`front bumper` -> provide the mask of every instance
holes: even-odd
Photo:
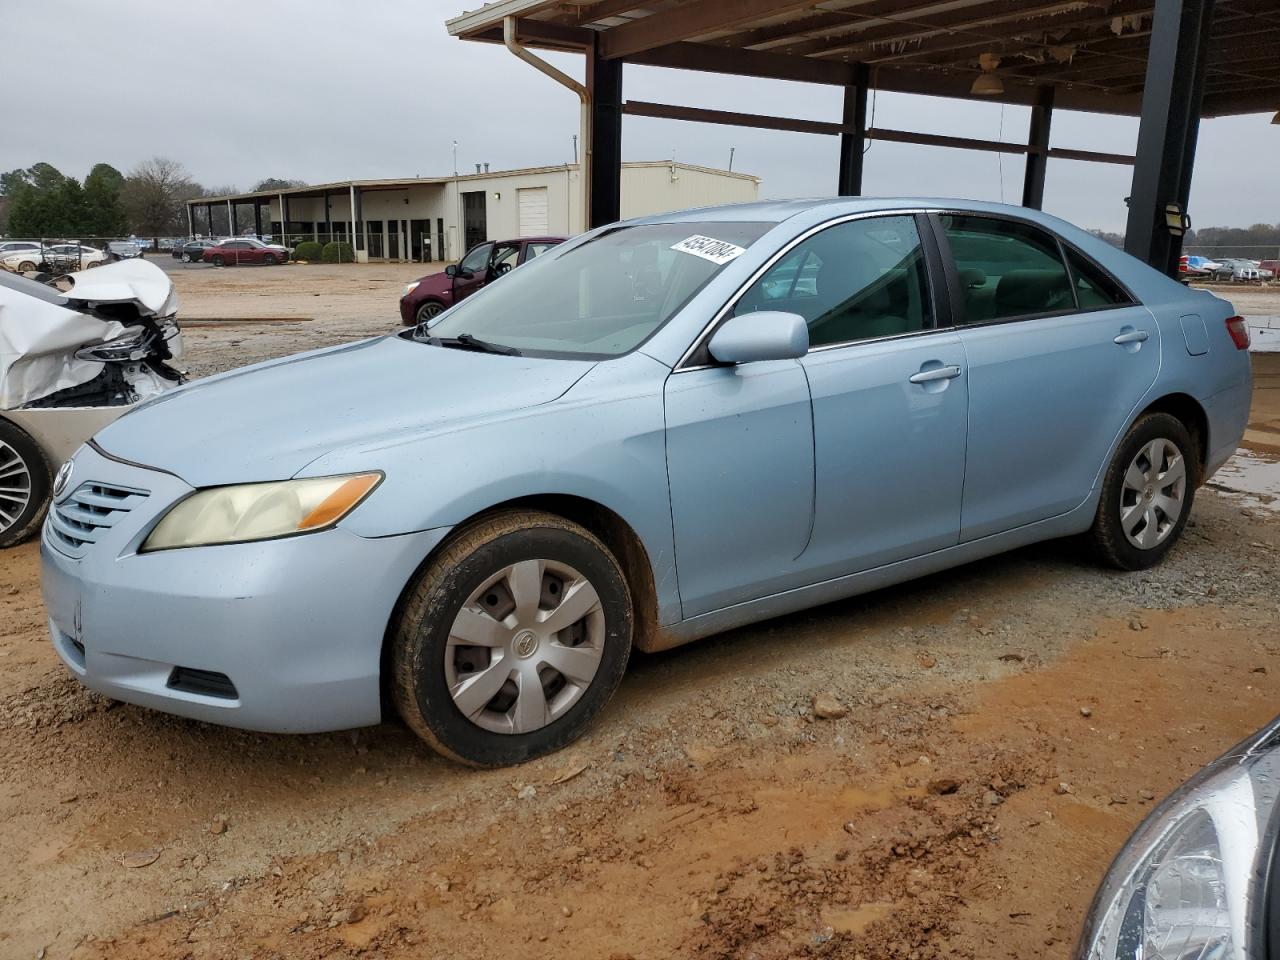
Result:
[[[319,533],[265,542],[137,553],[137,548],[164,510],[193,489],[173,475],[112,460],[87,447],[77,454],[71,493],[90,483],[146,493],[89,544],[71,550],[57,532],[57,504],[51,511],[41,546],[43,592],[55,651],[87,687],[112,698],[200,720],[267,732],[315,732],[375,724],[381,720],[380,671],[382,644],[389,619],[405,583],[447,531],[438,530],[374,539],[359,537],[339,527]],[[189,683],[184,678],[223,675],[230,683],[224,688]]]

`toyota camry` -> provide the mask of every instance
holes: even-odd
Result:
[[[1244,430],[1251,394],[1247,328],[1225,300],[1185,287],[1080,229],[1037,211],[972,201],[848,199],[750,204],[662,215],[599,228],[558,246],[421,325],[400,333],[239,369],[162,395],[104,429],[61,470],[43,535],[43,585],[54,647],[78,679],[106,696],[211,722],[269,731],[321,731],[379,723],[387,706],[445,755],[480,766],[520,762],[562,747],[584,731],[618,686],[633,648],[651,652],[1050,538],[1084,535],[1104,563],[1129,571],[1152,567],[1177,543],[1200,485],[1232,454]]]

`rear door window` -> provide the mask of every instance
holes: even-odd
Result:
[[[939,217],[954,260],[963,294],[963,307],[960,322],[969,325],[1073,311],[1077,309],[1075,294],[1057,239],[1045,231],[1025,223],[965,214],[952,214]]]

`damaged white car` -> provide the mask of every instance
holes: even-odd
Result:
[[[169,363],[181,355],[181,338],[175,319],[177,300],[169,277],[151,262],[129,260],[61,277],[55,286],[0,271],[0,549],[20,543],[39,528],[55,485],[56,471],[82,442],[133,406],[183,382],[183,375]]]

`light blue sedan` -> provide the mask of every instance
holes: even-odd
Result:
[[[618,686],[633,647],[651,652],[1045,539],[1086,533],[1105,562],[1131,571],[1155,565],[1180,537],[1197,487],[1230,456],[1244,432],[1251,392],[1247,329],[1225,301],[1173,281],[1074,226],[1029,209],[957,201],[844,199],[750,204],[665,215],[604,227],[567,242],[415,330],[245,368],[166,394],[107,427],[60,472],[43,539],[44,591],[55,649],[84,684],[110,697],[212,722],[270,731],[319,731],[379,723],[387,701],[434,748],[477,766],[517,763],[559,748],[581,734]]]

